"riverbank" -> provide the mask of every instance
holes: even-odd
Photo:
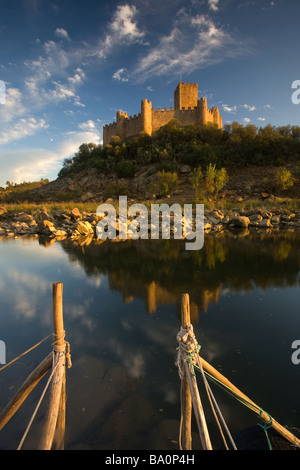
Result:
[[[99,244],[104,241],[97,239],[96,227],[101,218],[96,215],[96,205],[81,205],[77,207],[67,208],[63,205],[57,206],[53,205],[43,206],[30,205],[21,207],[8,205],[0,207],[0,236],[16,238],[26,235],[37,237],[43,237],[54,240],[70,239],[79,244],[85,245],[94,241]],[[236,237],[245,236],[256,233],[270,234],[285,230],[294,231],[300,231],[300,210],[297,205],[286,202],[280,205],[267,203],[263,206],[249,208],[245,207],[215,208],[205,207],[204,220],[204,234],[211,234],[219,237],[226,233]],[[116,231],[116,240],[125,241],[118,237],[119,231],[119,221],[118,217],[110,222]],[[105,201],[117,207],[117,200],[109,199]],[[172,223],[173,218],[171,212],[171,239],[175,232]],[[150,216],[151,212],[149,209],[149,237],[151,239],[151,223]],[[134,217],[129,217],[127,225],[132,221]],[[131,238],[130,230],[127,238]],[[170,205],[172,201],[167,199]],[[148,204],[148,210],[152,205]]]

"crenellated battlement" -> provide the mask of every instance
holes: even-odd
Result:
[[[129,117],[127,113],[123,111],[117,111],[116,122],[103,126],[103,146],[108,145],[114,136],[119,136],[121,141],[127,138],[136,136],[143,132],[151,135],[161,127],[169,122],[173,119],[177,119],[182,125],[194,124],[200,127],[210,122],[216,124],[218,128],[222,128],[222,118],[220,115],[218,107],[213,107],[209,110],[207,106],[207,97],[198,98],[198,83],[188,83],[180,82],[177,86],[174,92],[174,108],[159,108],[156,110],[152,106],[152,102],[146,98],[141,101],[141,112]]]

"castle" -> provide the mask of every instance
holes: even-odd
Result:
[[[120,111],[117,112],[116,121],[103,127],[103,145],[105,146],[109,144],[114,136],[119,136],[121,141],[129,137],[139,136],[140,132],[144,132],[151,135],[162,126],[174,119],[178,120],[183,126],[193,124],[200,127],[208,123],[213,123],[222,129],[222,117],[220,116],[218,107],[214,107],[209,110],[207,106],[207,98],[202,98],[198,99],[198,84],[180,82],[177,86],[174,92],[174,108],[167,109],[167,108],[154,110],[151,101],[145,99],[141,101],[141,112],[137,115],[129,117],[127,113]]]

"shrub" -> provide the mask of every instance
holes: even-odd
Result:
[[[277,171],[275,176],[275,180],[276,186],[285,191],[290,188],[294,185],[294,179],[290,171],[286,168],[282,168],[282,169]]]
[[[206,181],[206,188],[208,195],[213,196],[217,198],[220,191],[221,191],[228,180],[228,176],[225,168],[220,168],[222,169],[218,170],[217,171],[215,163],[213,166],[211,162],[207,168]]]
[[[202,172],[201,167],[197,167],[196,169],[195,167],[192,177],[192,184],[195,194],[195,202],[198,203],[199,203],[200,198],[203,187],[204,181],[203,173]]]
[[[119,161],[116,165],[116,171],[119,178],[129,178],[133,177],[135,172],[134,170],[134,166],[132,162],[127,160],[122,160],[124,161]]]
[[[173,191],[177,188],[178,182],[178,176],[176,172],[166,172],[165,170],[161,170],[163,171],[158,172],[158,180],[160,188],[160,191],[162,195],[166,195]]]

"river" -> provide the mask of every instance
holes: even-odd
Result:
[[[145,240],[82,245],[66,240],[60,242],[26,237],[0,239],[0,339],[6,346],[6,363],[52,333],[52,282],[63,281],[64,320],[67,340],[71,345],[72,368],[67,370],[67,394],[66,449],[84,449],[127,450],[144,449],[177,450],[180,418],[180,381],[176,364],[177,333],[180,329],[180,299],[183,292],[190,295],[192,323],[203,357],[280,423],[289,427],[300,427],[299,387],[300,383],[300,366],[292,361],[292,343],[300,338],[300,233],[286,231],[280,234],[242,237],[224,236],[217,239],[206,235],[203,249],[196,251],[186,251],[184,243],[177,240]],[[4,407],[28,375],[51,350],[51,339],[0,373],[0,410]],[[45,385],[43,380],[32,393],[15,416],[0,433],[0,450],[17,448]],[[229,428],[233,432],[257,424],[258,417],[221,390],[213,389]],[[41,431],[45,405],[44,400],[24,443],[23,449],[35,448]],[[212,416],[208,412],[207,419],[213,437],[219,443]],[[193,422],[194,448],[198,446],[197,428]]]

